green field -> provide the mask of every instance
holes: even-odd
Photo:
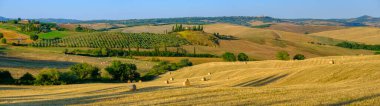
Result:
[[[41,38],[47,39],[60,38],[72,35],[80,34],[84,32],[80,32],[66,31],[50,31],[52,32],[44,33],[40,33],[39,36]]]

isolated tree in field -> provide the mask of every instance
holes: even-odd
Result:
[[[290,56],[288,52],[284,51],[279,51],[281,52],[278,52],[276,56],[278,58],[276,59],[283,60],[289,60],[290,59],[289,55]]]
[[[239,53],[238,56],[238,61],[249,61],[249,57],[244,53]]]
[[[34,34],[30,36],[30,39],[34,41],[38,40],[39,38],[39,36],[35,34]]]
[[[293,60],[304,60],[305,58],[305,56],[301,54],[296,54],[293,58]]]
[[[81,25],[78,25],[75,29],[76,32],[83,32],[84,30],[83,26],[82,28]]]
[[[229,52],[227,52],[222,55],[223,60],[231,62],[232,61],[236,61],[236,58],[234,54]]]
[[[60,77],[60,72],[56,69],[44,69],[42,70],[41,70],[39,74],[36,77],[36,83],[42,85],[56,85],[61,84]]]
[[[137,69],[136,65],[135,64],[131,64],[123,63],[119,61],[116,61],[112,62],[111,66],[106,67],[105,69],[108,73],[112,75],[113,79],[123,81],[132,80],[136,80],[140,78],[140,74],[136,71]]]
[[[182,67],[191,66],[194,64],[188,59],[184,59],[180,60],[180,62],[178,63],[178,67]]]
[[[6,44],[7,43],[7,39],[6,38],[2,38],[1,41],[2,44]]]
[[[4,37],[3,33],[0,33],[0,39],[4,38]]]
[[[86,63],[80,63],[82,64],[77,64],[70,67],[70,70],[79,78],[77,79],[84,80],[96,79],[100,76],[99,72],[99,68],[96,67]]]

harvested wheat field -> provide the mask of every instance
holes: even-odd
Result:
[[[339,30],[327,31],[311,34],[317,36],[319,36],[328,37],[336,39],[351,41],[353,41],[368,44],[380,44],[380,28],[372,27],[352,27],[354,28],[343,29]]]
[[[181,69],[177,71],[165,74],[155,80],[147,82],[137,83],[137,91],[128,91],[130,84],[126,83],[104,83],[82,84],[55,86],[22,86],[0,85],[0,104],[17,105],[124,105],[367,105],[380,104],[380,56],[338,56],[336,57],[328,57],[314,58],[301,61],[279,61],[275,60],[252,62],[221,62],[207,63]],[[185,87],[183,84],[188,78],[191,84]],[[169,80],[169,84],[163,83]]]

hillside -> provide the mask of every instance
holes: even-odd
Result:
[[[331,38],[345,40],[352,41],[369,44],[380,44],[380,28],[370,27],[355,27],[351,28],[338,30],[328,31],[317,33],[311,34],[317,36],[329,37]]]
[[[19,39],[20,41],[20,43],[29,43],[34,42],[28,38],[31,38],[28,35],[17,32],[13,30],[6,29],[0,28],[0,33],[3,33],[5,38],[8,40],[8,43],[12,43],[13,42],[17,43],[18,41]]]
[[[211,33],[218,32],[223,35],[230,35],[234,36],[238,38],[238,40],[220,40],[220,47],[216,48],[199,47],[199,52],[211,52],[221,54],[225,51],[236,52],[234,53],[244,52],[256,59],[275,59],[275,54],[279,51],[288,51],[292,55],[299,54],[303,54],[307,57],[331,56],[334,55],[345,55],[368,54],[373,54],[369,51],[355,50],[345,49],[333,46],[311,44],[307,42],[319,42],[319,39],[301,34],[294,33],[274,30],[249,28],[241,26],[226,24],[213,24],[205,26],[205,31]]]
[[[317,25],[299,25],[288,23],[276,23],[278,24],[274,24],[267,28],[266,29],[278,30],[282,31],[298,33],[302,34],[309,33],[314,33],[326,31],[337,30],[341,29],[345,29],[345,27],[341,26],[333,26]]]
[[[277,60],[242,63],[238,62],[226,62],[208,63],[182,69],[175,72],[165,74],[153,81],[140,83],[135,83],[139,90],[135,92],[128,91],[129,84],[115,84],[111,83],[105,84],[96,83],[90,84],[81,84],[57,86],[22,86],[0,85],[0,91],[2,100],[0,104],[19,105],[42,105],[46,104],[55,105],[127,105],[224,105],[367,105],[380,104],[380,87],[379,83],[380,67],[380,56],[339,56],[335,57],[329,57],[315,58],[302,61],[275,61]],[[187,87],[182,86],[182,82],[186,79],[190,79],[191,86]],[[208,81],[200,81],[204,76]],[[164,84],[165,80],[169,80],[170,84]],[[332,59],[336,64],[329,64]],[[173,82],[168,79],[174,78]]]

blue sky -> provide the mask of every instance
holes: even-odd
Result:
[[[262,15],[280,18],[350,18],[365,15],[380,17],[380,0],[0,0],[0,16],[15,18],[19,17],[24,18],[61,18],[86,20],[99,19],[130,19],[153,18],[187,17],[196,16],[200,16],[204,17],[209,16],[262,16]]]

